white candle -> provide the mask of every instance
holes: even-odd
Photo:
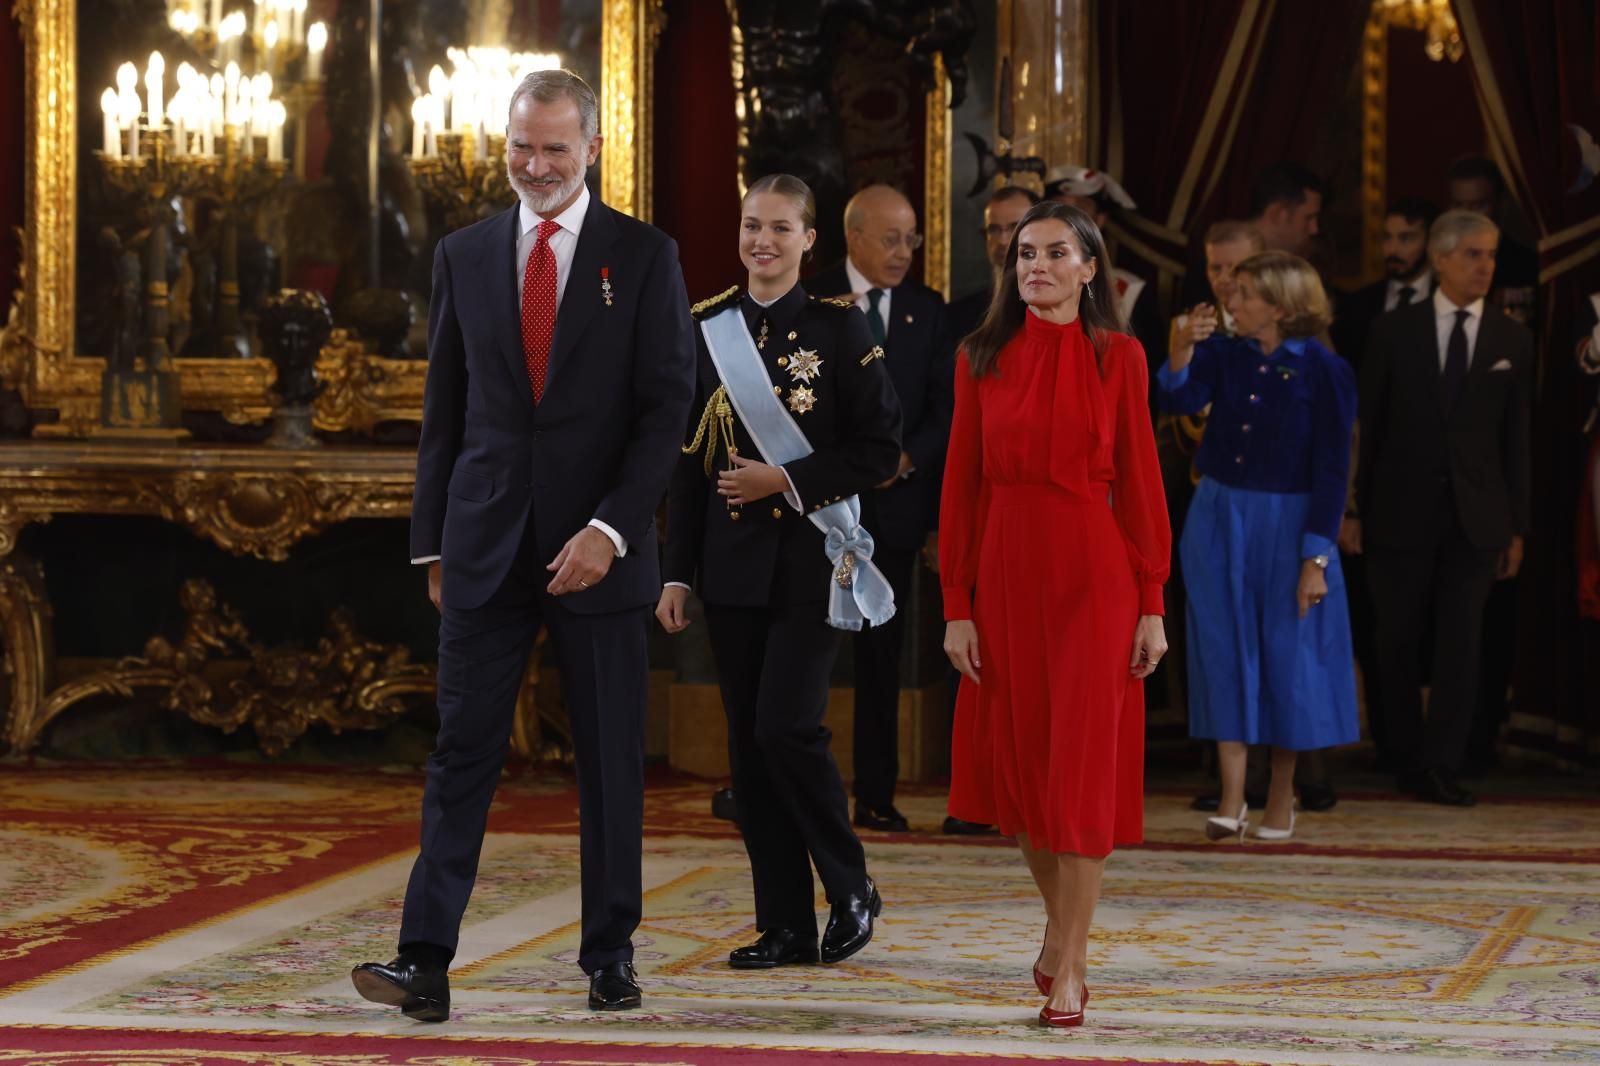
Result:
[[[297,44],[303,44],[305,40],[304,31],[304,17],[307,7],[306,0],[292,0],[291,27],[290,39]]]
[[[108,87],[102,94],[101,101],[103,116],[103,151],[108,159],[121,159],[121,139],[118,124],[118,112],[120,104],[116,91]]]
[[[427,96],[420,96],[414,100],[411,111],[413,121],[412,134],[412,159],[417,160],[424,158],[424,130],[428,108]]]
[[[320,81],[323,55],[327,42],[327,28],[323,22],[319,21],[312,24],[308,32],[307,39],[308,59],[307,76],[310,81]]]
[[[429,159],[437,155],[436,128],[434,122],[437,115],[437,107],[429,116],[425,125],[424,156]]]
[[[150,54],[144,82],[147,94],[147,109],[151,130],[158,130],[164,123],[164,96],[163,92],[164,60],[159,51]]]
[[[488,152],[486,122],[479,122],[477,128],[475,158],[481,161],[487,160]]]
[[[223,116],[224,124],[237,124],[241,121],[238,117],[240,69],[237,63],[230,62],[226,66],[224,74],[224,105]]]
[[[174,156],[181,158],[187,154],[186,132],[184,120],[180,113],[174,111],[172,116],[174,129],[173,140]]]
[[[281,101],[273,101],[270,106],[271,116],[270,122],[271,128],[268,145],[268,158],[270,162],[284,162],[284,129],[286,122],[286,107]]]
[[[222,0],[210,0],[208,25],[214,32],[218,30],[222,21]]]
[[[276,47],[279,42],[278,28],[276,22],[268,21],[263,32],[263,40],[266,53],[266,61],[269,69],[273,66]]]
[[[436,64],[431,68],[428,78],[429,92],[434,99],[434,114],[430,116],[436,129],[448,129],[450,83],[442,68]]]

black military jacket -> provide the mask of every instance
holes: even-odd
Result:
[[[832,571],[823,549],[824,535],[806,515],[828,504],[867,491],[896,474],[901,452],[901,411],[885,368],[881,349],[874,344],[864,315],[850,303],[810,297],[799,284],[766,309],[735,287],[692,308],[698,323],[737,302],[752,337],[758,341],[772,385],[813,447],[812,454],[784,465],[805,514],[780,494],[736,508],[715,491],[718,472],[730,466],[723,433],[730,428],[737,454],[762,462],[762,455],[730,406],[719,416],[715,399],[721,383],[697,323],[697,391],[681,456],[669,490],[663,581],[690,584],[706,602],[740,606],[778,605],[826,600]]]

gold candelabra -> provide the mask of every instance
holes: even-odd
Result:
[[[505,169],[505,136],[489,133],[474,148],[472,136],[459,133],[441,133],[429,136],[436,144],[436,151],[419,156],[415,152],[408,162],[424,197],[443,212],[449,231],[461,228],[510,205],[514,198]]]

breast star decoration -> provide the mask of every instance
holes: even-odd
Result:
[[[796,386],[790,390],[787,400],[788,409],[797,414],[803,414],[809,412],[815,405],[815,396],[812,390],[803,386]]]
[[[790,356],[788,368],[793,380],[809,384],[819,375],[821,366],[823,362],[815,350],[808,350],[801,348]]]

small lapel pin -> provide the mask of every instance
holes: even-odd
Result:
[[[907,324],[911,324],[914,320],[912,314],[906,314],[904,319]]]
[[[609,281],[609,267],[602,266],[600,272],[602,280],[601,285],[601,292],[606,306],[612,306],[613,302],[613,292],[611,284]]]

